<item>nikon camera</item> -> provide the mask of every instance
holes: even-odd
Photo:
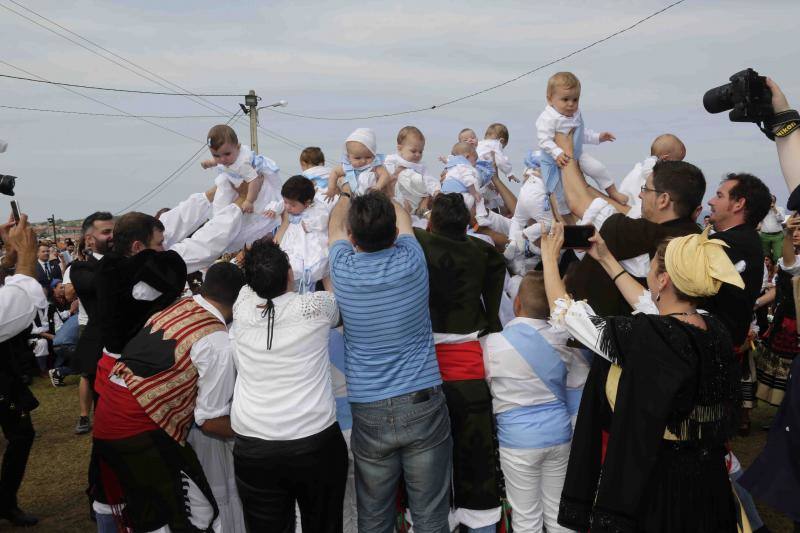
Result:
[[[732,122],[743,122],[762,123],[772,117],[774,113],[771,102],[772,94],[766,83],[766,77],[760,75],[750,67],[729,77],[730,83],[708,90],[703,97],[703,103],[706,110],[710,113],[719,113],[730,109],[729,117]]]

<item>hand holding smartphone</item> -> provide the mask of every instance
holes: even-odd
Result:
[[[20,215],[21,211],[19,207],[19,204],[17,200],[11,200],[10,203],[11,204],[12,214],[15,221],[18,224],[20,220]]]

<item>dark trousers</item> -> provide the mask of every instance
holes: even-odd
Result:
[[[17,507],[17,493],[22,481],[35,434],[29,413],[14,409],[0,410],[0,426],[7,441],[8,441],[0,469],[0,512]]]
[[[348,465],[347,447],[337,422],[322,432],[305,438],[287,441],[270,441],[236,435],[234,450],[234,462],[236,481],[243,507],[244,517],[248,532],[272,531],[276,532],[293,531],[295,500],[300,508],[302,529],[304,533],[341,533],[343,526],[343,503]]]

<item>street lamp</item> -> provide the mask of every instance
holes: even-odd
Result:
[[[288,101],[283,99],[272,104],[258,107],[258,111],[259,110],[267,108],[284,107],[288,106]]]

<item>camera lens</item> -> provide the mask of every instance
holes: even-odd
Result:
[[[732,84],[728,83],[718,87],[708,90],[703,97],[703,104],[707,112],[712,113],[718,113],[732,109],[734,105],[732,97]]]
[[[2,194],[10,196],[14,196],[14,189],[16,178],[10,175],[0,175],[0,194]]]

